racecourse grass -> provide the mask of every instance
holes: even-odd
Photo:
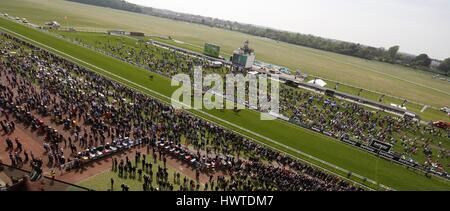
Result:
[[[259,113],[254,111],[244,110],[237,114],[232,111],[224,110],[211,110],[206,112],[231,123],[276,141],[272,143],[267,139],[248,132],[220,120],[211,117],[197,111],[190,111],[196,114],[254,138],[260,142],[270,145],[297,157],[308,159],[314,163],[341,174],[345,174],[319,162],[305,157],[296,149],[348,170],[384,184],[398,190],[450,190],[450,182],[436,177],[429,179],[423,176],[423,173],[411,171],[402,166],[387,161],[317,133],[301,128],[280,120],[270,121],[261,121]],[[40,43],[78,59],[68,58],[101,74],[150,95],[156,96],[147,89],[150,89],[170,97],[175,88],[170,86],[170,80],[166,78],[96,52],[44,33],[1,18],[0,26]],[[154,80],[149,80],[148,75],[154,75]],[[277,142],[290,147],[289,150]],[[115,75],[125,78],[129,81],[116,77]],[[108,71],[105,73],[100,68]]]

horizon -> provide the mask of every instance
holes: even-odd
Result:
[[[236,2],[242,7],[237,7],[232,3],[223,4],[219,7],[210,1],[202,0],[189,0],[189,7],[185,6],[186,1],[176,0],[127,0],[128,2],[144,6],[209,17],[251,24],[280,30],[312,35],[330,39],[356,43],[376,47],[388,48],[399,44],[401,53],[416,55],[424,53],[434,59],[443,60],[450,57],[450,48],[445,48],[441,46],[450,46],[450,28],[446,27],[446,20],[450,20],[450,1],[440,0],[423,1],[419,0],[382,0],[374,2],[367,0],[350,0],[337,2],[332,0],[318,0],[313,2],[304,0],[282,0],[283,4],[276,2],[266,2],[260,6],[251,1],[241,1],[231,0],[227,2]],[[387,17],[380,17],[381,13]],[[277,14],[269,16],[265,14]],[[319,14],[328,14],[325,16]],[[410,17],[418,17],[413,19]]]

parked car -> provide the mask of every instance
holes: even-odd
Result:
[[[112,153],[117,151],[118,149],[118,148],[108,143],[105,145],[105,149],[109,151],[109,153]]]
[[[92,160],[98,157],[97,150],[96,152],[95,148],[91,148],[87,150],[89,154],[89,158]]]
[[[100,152],[103,154],[99,156],[108,155],[112,152],[104,147],[106,146],[101,145],[101,146],[96,147],[96,149],[94,149],[98,152]]]

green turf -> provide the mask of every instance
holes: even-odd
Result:
[[[52,19],[58,21],[65,26],[70,26],[90,30],[121,29],[135,31],[142,31],[150,34],[168,36],[196,46],[203,46],[205,42],[215,43],[221,46],[222,54],[228,54],[241,45],[244,40],[250,40],[250,44],[256,51],[257,59],[287,67],[293,70],[300,69],[304,72],[359,87],[406,98],[413,101],[431,105],[435,107],[450,106],[450,84],[444,81],[432,79],[431,73],[412,69],[401,66],[361,59],[289,44],[249,35],[200,25],[176,21],[122,11],[57,0],[15,0],[13,1],[0,1],[0,11],[17,16],[24,17],[33,22],[41,24]],[[63,16],[69,17],[66,21]]]
[[[105,50],[103,44],[108,43],[114,46],[122,46],[128,49],[135,49],[139,51],[141,49],[148,49],[148,45],[142,47],[142,42],[136,42],[136,39],[123,36],[116,36],[108,35],[105,33],[71,32],[59,31],[57,30],[52,32],[60,34],[69,40],[80,42],[89,46],[96,48],[97,51]],[[432,158],[442,164],[447,171],[450,170],[447,165],[448,159],[444,157],[437,157],[440,153],[436,143],[442,142],[445,150],[449,148],[447,140],[447,137],[438,137],[422,136],[419,132],[408,131],[399,133],[393,136],[399,141],[403,135],[409,135],[409,137],[420,138],[432,138],[434,143],[435,142]],[[423,153],[409,154],[407,155],[420,163],[424,163],[426,160]],[[403,100],[387,96],[382,101],[388,104],[393,103],[400,105],[403,101]],[[404,153],[404,150],[401,142],[397,141],[394,145],[395,152]],[[342,89],[348,89],[356,95],[360,90],[343,85],[338,87],[338,90],[342,91]],[[421,107],[415,104],[408,103],[408,108],[415,109],[418,113]],[[205,72],[212,73],[220,73],[217,69],[211,70],[204,69]],[[294,90],[293,88],[281,85],[286,92],[287,89]],[[381,95],[372,97],[374,101],[378,101]],[[377,94],[372,92],[363,92],[362,94],[370,95],[371,94]],[[293,114],[289,111],[284,115],[290,116]],[[332,88],[336,84],[327,84]],[[367,107],[366,109],[374,111],[371,107]],[[423,144],[423,141],[419,141],[419,145]],[[124,57],[129,56],[126,54],[120,56]],[[317,106],[323,106],[320,102]],[[155,46],[150,48],[156,48]],[[429,109],[430,112],[433,109]]]
[[[379,182],[399,190],[450,190],[450,182],[435,178],[427,179],[420,173],[415,173],[403,167],[384,160],[377,159],[377,157],[327,137],[295,126],[282,121],[261,121],[258,113],[254,111],[244,110],[237,114],[231,111],[222,111],[214,110],[205,112],[214,115],[210,116],[196,111],[191,112],[212,120],[237,131],[298,157],[306,158],[296,150],[300,150],[308,154]],[[0,19],[0,25],[40,43],[78,59],[68,58],[112,79],[116,80],[150,95],[154,95],[149,89],[156,91],[166,96],[170,96],[175,88],[170,86],[170,80],[155,74],[153,80],[148,80],[148,75],[152,74],[147,71],[96,52],[54,37],[42,32],[28,28],[4,19]],[[289,149],[275,143],[270,142],[270,139],[290,147]],[[213,116],[220,118],[235,125],[220,121]],[[244,127],[245,131],[235,126]],[[111,75],[110,73],[120,76],[121,78]],[[325,166],[317,161],[313,162]],[[333,170],[332,166],[326,168]],[[106,72],[98,68],[108,70]],[[125,77],[128,81],[121,79]]]

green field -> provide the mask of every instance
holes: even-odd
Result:
[[[191,112],[234,130],[297,157],[304,159],[338,173],[345,175],[347,174],[325,163],[327,162],[368,178],[374,180],[398,190],[450,190],[450,182],[434,177],[430,179],[424,177],[422,173],[410,171],[403,167],[381,159],[330,138],[298,127],[279,120],[273,121],[261,121],[258,113],[254,111],[244,110],[237,114],[231,111],[192,111]],[[42,32],[28,28],[5,19],[0,19],[0,25],[3,29],[20,37],[62,55],[71,60],[103,75],[167,102],[175,87],[170,87],[170,79],[154,74],[154,80],[148,80],[148,75],[153,74],[147,71],[88,49],[54,37]]]
[[[239,33],[210,27],[165,19],[110,9],[57,0],[15,0],[13,1],[0,1],[1,12],[6,12],[11,15],[24,17],[33,22],[40,24],[50,20],[56,20],[64,26],[70,26],[90,30],[120,29],[146,32],[150,34],[167,36],[169,35],[175,39],[198,46],[203,46],[205,42],[215,43],[221,46],[223,54],[229,53],[241,45],[244,40],[250,40],[250,46],[256,50],[257,59],[287,67],[293,70],[299,69],[310,74],[352,85],[408,99],[413,101],[437,107],[450,106],[450,83],[439,80],[433,80],[430,73],[390,64],[371,61],[303,47]],[[68,16],[68,20],[64,20],[64,16]]]

